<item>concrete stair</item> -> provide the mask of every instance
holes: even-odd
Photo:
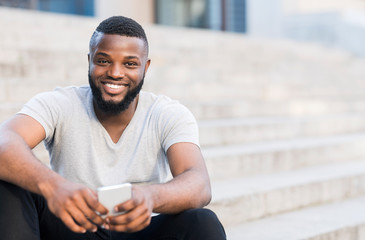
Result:
[[[362,211],[365,201],[364,196],[335,203],[311,207],[283,214],[268,217],[262,220],[254,221],[232,227],[227,227],[228,239],[233,240],[251,239],[262,240],[304,239],[309,240],[360,240],[365,238],[365,216]]]
[[[287,140],[279,140],[263,142],[231,145],[224,146],[204,147],[203,154],[206,159],[207,165],[213,180],[217,180],[242,176],[268,173],[286,171],[296,169],[313,165],[317,165],[335,162],[361,158],[365,155],[365,133],[354,133],[356,134],[338,135],[329,137],[303,138]]]
[[[152,64],[146,78],[145,90],[165,94],[182,102],[193,112],[199,123],[202,149],[212,181],[213,200],[208,207],[215,211],[226,228],[228,239],[234,240],[249,239],[304,239],[311,240],[326,239],[330,240],[365,239],[365,218],[363,212],[365,201],[365,92],[363,65],[365,61],[343,52],[331,50],[317,45],[278,40],[256,39],[241,35],[190,29],[151,26],[145,27],[149,39]],[[0,58],[0,122],[4,121],[19,110],[29,98],[40,92],[51,90],[58,86],[87,84],[87,63],[88,41],[99,20],[95,19],[0,8],[0,24],[2,35],[0,39],[0,50],[6,58]],[[41,144],[33,152],[48,165],[48,155]]]
[[[233,118],[202,120],[199,121],[200,139],[204,146],[219,146],[230,144],[242,144],[260,141],[275,140],[289,139],[301,137],[320,136],[327,136],[346,133],[357,132],[361,132],[365,130],[365,113],[352,112],[354,113],[349,113],[315,116],[293,116],[289,117],[281,116]]]
[[[214,198],[210,207],[221,217],[226,220],[225,225],[230,226],[243,223],[249,220],[256,220],[268,216],[329,202],[341,201],[347,198],[359,196],[365,193],[365,160],[311,167],[287,172],[261,175],[225,180],[215,183],[213,187]]]

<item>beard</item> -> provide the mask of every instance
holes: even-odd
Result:
[[[116,115],[126,110],[137,96],[141,90],[144,82],[144,74],[140,83],[134,88],[129,90],[123,100],[119,102],[107,101],[104,100],[102,96],[101,90],[97,87],[91,77],[90,72],[88,75],[89,80],[89,84],[91,88],[93,96],[94,101],[99,109],[105,113],[108,114],[112,115]]]

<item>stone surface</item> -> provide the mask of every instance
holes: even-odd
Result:
[[[224,225],[228,227],[280,213],[301,209],[306,207],[344,200],[348,198],[359,196],[365,194],[365,160],[305,168],[293,171],[266,175],[261,175],[250,177],[246,177],[218,182],[213,182],[213,199],[209,207],[215,211],[220,217]]]
[[[322,164],[328,164],[341,161],[347,161],[353,159],[362,159],[365,155],[365,151],[364,147],[365,141],[365,133],[356,133],[354,134],[340,135],[325,137],[317,137],[282,140],[221,146],[206,147],[202,149],[207,165],[209,171],[213,180],[220,180],[230,178],[236,178],[242,176],[248,176],[258,174],[264,174],[297,169],[299,168]]]
[[[281,240],[285,239],[298,240],[361,240],[365,239],[365,216],[363,213],[363,208],[365,201],[365,197],[360,197],[355,199],[351,199],[346,201],[320,206],[318,206],[293,212],[270,217],[262,220],[255,221],[230,228],[227,228],[227,239],[234,240],[250,239],[255,240]]]

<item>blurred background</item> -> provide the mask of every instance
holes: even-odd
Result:
[[[284,240],[289,239],[334,240],[365,239],[365,108],[365,0],[133,0],[0,0],[0,122],[4,121],[19,110],[26,101],[39,92],[48,91],[60,86],[87,84],[87,64],[88,42],[92,33],[101,20],[113,15],[122,15],[133,18],[142,24],[149,40],[152,63],[147,75],[144,90],[167,95],[184,103],[197,118],[200,129],[201,146],[212,181],[213,200],[208,207],[216,212],[227,231],[228,239],[237,240],[247,239]],[[49,164],[48,155],[41,145],[33,151],[45,164]]]
[[[130,1],[124,0],[0,0],[0,6],[20,8],[101,18],[106,18],[112,15],[124,15],[131,16],[140,22],[173,26],[190,27],[232,32],[242,33],[255,36],[287,38],[303,41],[312,41],[322,43],[329,46],[342,48],[358,55],[365,56],[365,51],[362,43],[365,37],[362,31],[365,25],[365,19],[364,15],[365,5],[364,0],[325,0],[321,1],[309,0],[143,0]]]

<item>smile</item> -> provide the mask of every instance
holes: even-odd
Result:
[[[122,85],[119,85],[107,83],[105,85],[110,88],[115,89],[119,89],[126,86]]]
[[[103,88],[105,92],[106,93],[110,95],[117,95],[122,93],[127,89],[129,85],[127,84],[119,84],[107,83],[103,83]]]

